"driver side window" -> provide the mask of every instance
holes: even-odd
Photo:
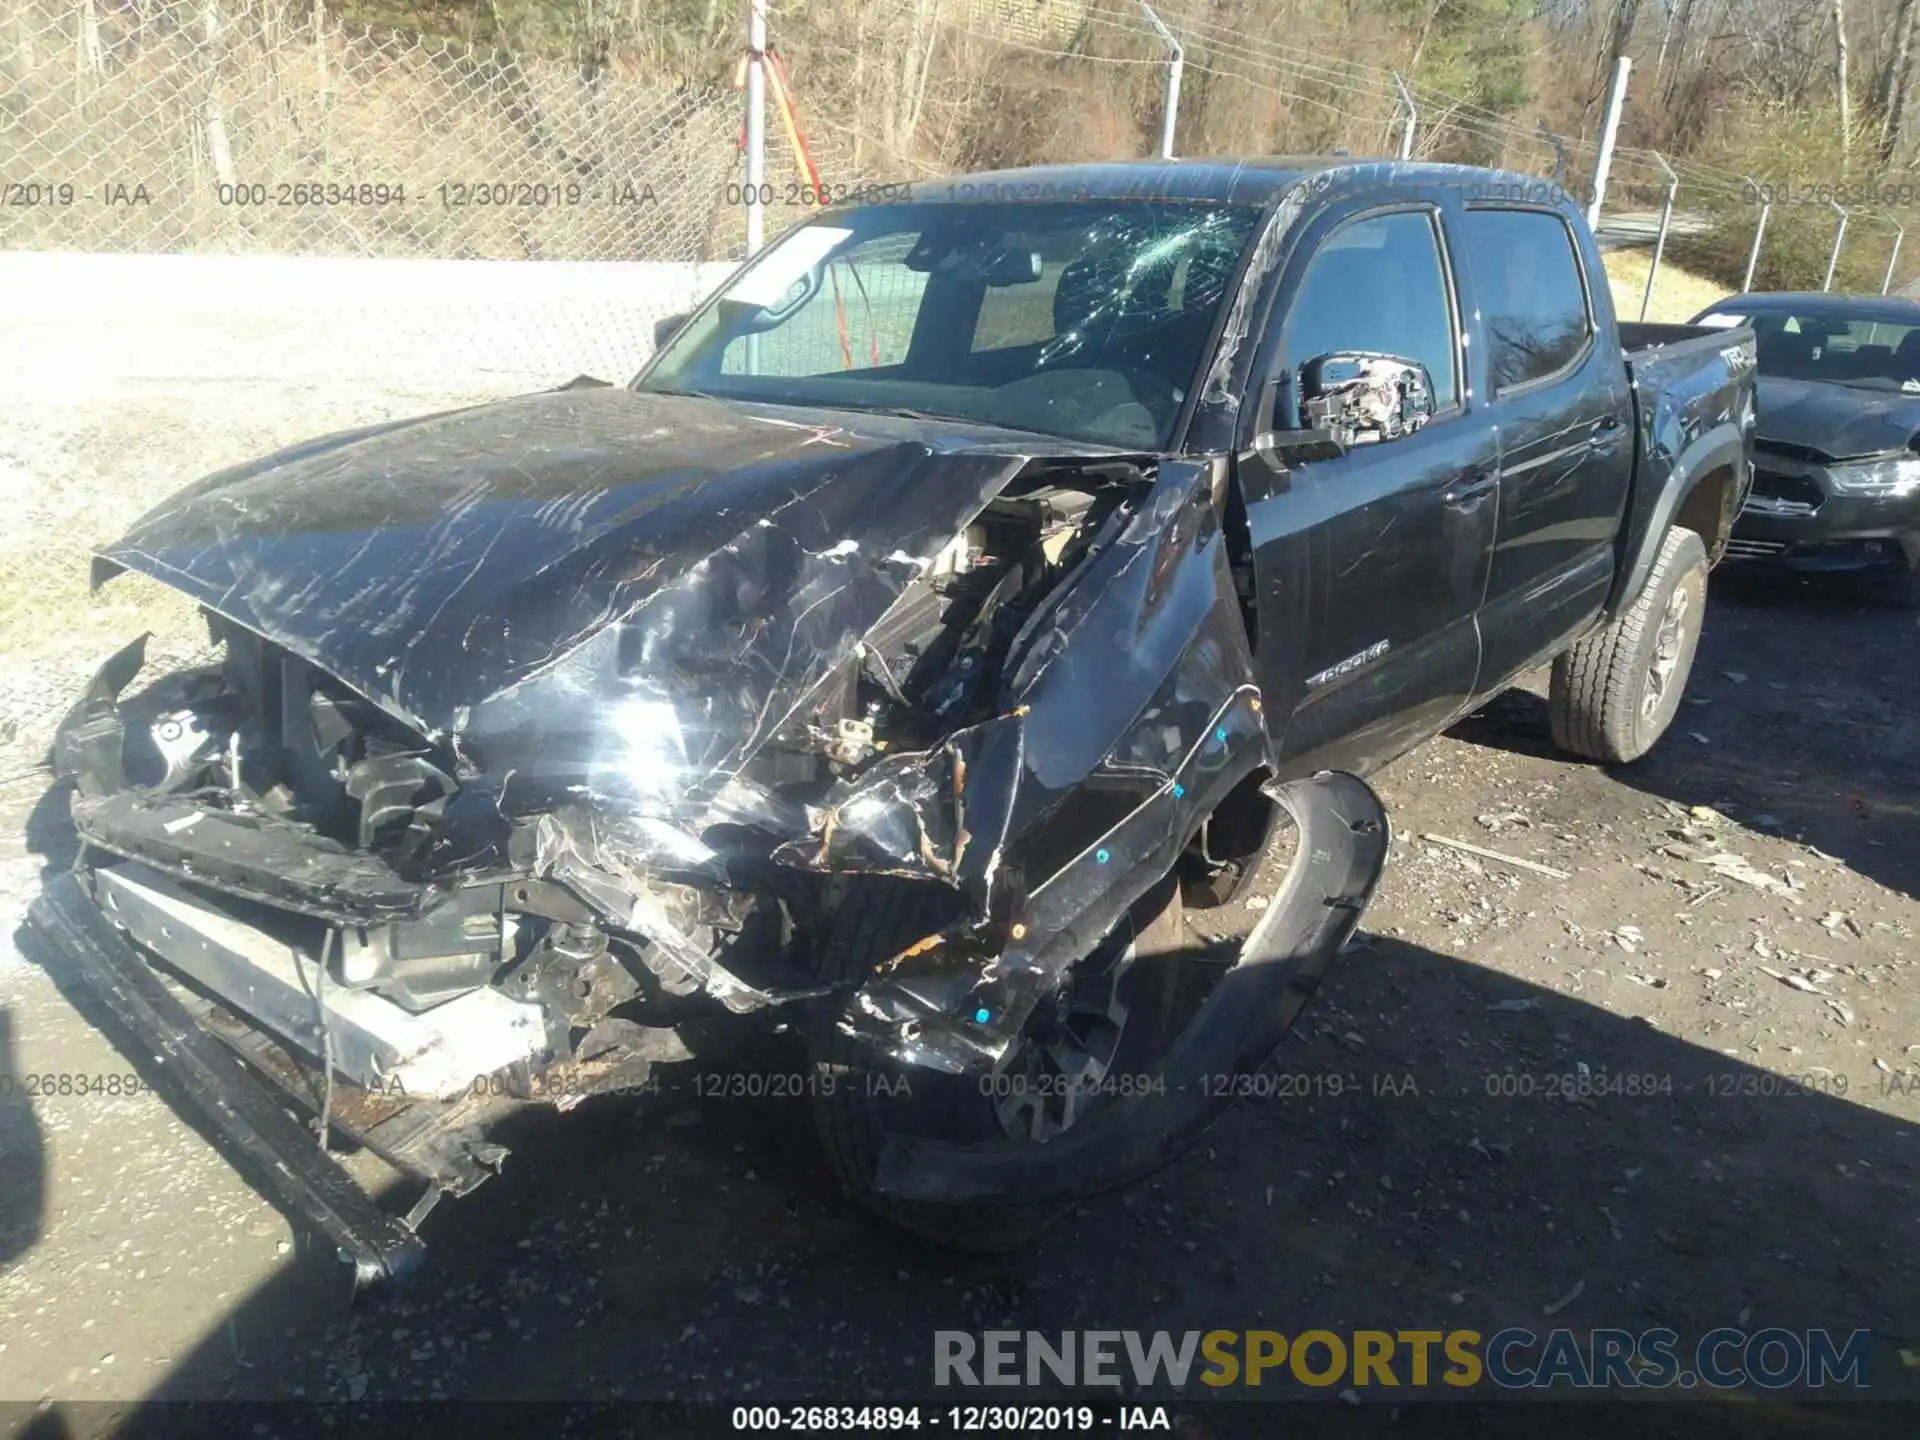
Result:
[[[1422,210],[1376,215],[1338,228],[1322,242],[1309,262],[1284,321],[1280,363],[1293,375],[1296,395],[1300,367],[1316,357],[1334,352],[1372,351],[1421,362],[1430,374],[1436,408],[1443,411],[1459,402],[1454,315],[1433,215]]]

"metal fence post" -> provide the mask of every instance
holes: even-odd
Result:
[[[1821,288],[1822,292],[1829,292],[1836,270],[1838,257],[1843,243],[1848,223],[1848,210],[1837,202],[1829,201],[1830,205],[1840,217],[1837,226],[1826,272]]]
[[[1403,162],[1412,158],[1419,113],[1410,92],[1397,72],[1389,72],[1398,93],[1399,103],[1405,107],[1406,116],[1400,144],[1399,157]]]
[[[1597,227],[1616,141],[1631,63],[1630,57],[1622,55],[1616,61],[1596,159],[1591,200],[1588,208],[1587,219],[1590,229]]]
[[[1167,51],[1168,68],[1165,81],[1160,157],[1168,160],[1174,157],[1174,141],[1184,64],[1184,49],[1145,0],[1138,0],[1140,9],[1161,40]]]
[[[1885,295],[1889,293],[1904,235],[1904,226],[1892,215],[1887,217],[1895,229],[1895,236],[1882,285],[1881,295]]]
[[[1649,152],[1666,177],[1666,187],[1655,246],[1641,302],[1639,318],[1645,320],[1659,270],[1673,210],[1679,180],[1677,175],[1658,152]]]
[[[1760,207],[1741,288],[1741,293],[1750,293],[1758,257],[1771,206],[1770,196],[1750,177],[1742,177],[1752,189],[1756,198],[1760,200]]]
[[[765,181],[765,151],[766,113],[765,54],[767,42],[765,0],[748,0],[746,92],[746,249],[749,257],[755,255],[764,243],[765,210],[761,191]]]

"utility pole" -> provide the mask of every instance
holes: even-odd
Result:
[[[1587,214],[1589,228],[1597,227],[1616,141],[1631,63],[1631,58],[1623,55],[1616,60],[1609,96],[1603,118],[1602,129],[1596,161],[1591,199]]]

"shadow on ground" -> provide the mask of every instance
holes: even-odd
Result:
[[[0,1007],[0,1176],[0,1268],[29,1251],[41,1238],[44,1228],[47,1184],[42,1127],[34,1109],[35,1078],[19,1071],[11,1012]]]
[[[1384,1329],[1672,1327],[1687,1345],[1718,1326],[1872,1331],[1867,1376],[1876,1395],[1920,1390],[1899,1351],[1920,1349],[1920,1253],[1911,1201],[1920,1168],[1920,1126],[1832,1094],[1784,1087],[1777,1076],[1666,1036],[1646,1024],[1385,935],[1366,935],[1340,965],[1319,1016],[1282,1049],[1267,1097],[1239,1104],[1195,1153],[1153,1181],[1088,1202],[1030,1252],[987,1260],[955,1256],[897,1235],[845,1206],[831,1191],[801,1100],[721,1101],[682,1090],[644,1103],[600,1102],[520,1133],[504,1176],[429,1220],[430,1263],[409,1292],[347,1307],[345,1274],[314,1245],[182,1359],[146,1413],[149,1434],[177,1426],[177,1400],[324,1398],[883,1400],[930,1397],[935,1329]],[[1862,1424],[1911,1420],[1843,1402],[1771,1414],[1769,1435],[1881,1433]],[[1250,1413],[1217,1421],[1211,1433],[1265,1433]],[[1684,1431],[1713,1434],[1725,1407],[1705,1406]],[[1240,1398],[1293,1398],[1316,1393],[1290,1381]],[[91,1428],[89,1410],[68,1415],[74,1434]]]
[[[1920,615],[1859,603],[1845,588],[1733,572],[1716,572],[1704,632],[1681,711],[1664,740],[1642,762],[1611,768],[1609,777],[1648,794],[1688,805],[1706,802],[1749,828],[1802,841],[1842,860],[1867,880],[1920,899],[1920,664]],[[1545,701],[1526,691],[1513,689],[1449,731],[1457,740],[1562,760],[1548,737]]]

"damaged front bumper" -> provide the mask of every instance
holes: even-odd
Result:
[[[66,875],[51,882],[30,908],[29,920],[54,943],[156,1067],[170,1102],[208,1131],[219,1147],[279,1206],[336,1245],[360,1285],[402,1280],[416,1268],[425,1250],[409,1221],[382,1210],[243,1061],[201,1024],[87,894],[78,875]]]

